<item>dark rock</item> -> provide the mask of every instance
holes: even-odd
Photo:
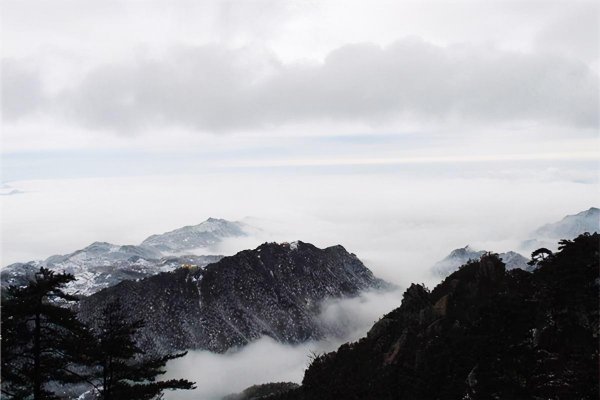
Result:
[[[366,337],[354,343],[341,346],[337,351],[317,357],[307,370],[301,388],[275,397],[279,399],[325,400],[334,399],[426,400],[431,399],[598,399],[599,352],[598,348],[599,304],[600,234],[587,234],[570,241],[561,241],[559,252],[538,263],[538,268],[533,273],[517,270],[506,271],[502,262],[496,255],[489,254],[476,261],[470,262],[448,277],[430,293],[418,285],[411,286],[406,292],[401,306],[388,314],[374,326]]]
[[[321,338],[327,333],[317,317],[320,303],[327,298],[354,296],[367,289],[384,288],[387,284],[373,276],[357,257],[340,246],[319,249],[310,244],[300,242],[292,244],[265,243],[254,250],[244,251],[203,268],[182,268],[170,273],[163,273],[137,282],[126,281],[81,300],[78,311],[82,319],[93,323],[100,309],[110,300],[119,297],[132,319],[143,319],[146,323],[138,339],[143,348],[160,354],[185,349],[205,349],[217,352],[223,352],[233,347],[242,346],[265,335],[284,343],[295,343]]]

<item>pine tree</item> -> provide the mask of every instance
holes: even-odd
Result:
[[[95,375],[101,398],[105,400],[142,400],[158,398],[166,389],[194,389],[194,383],[183,379],[175,379],[164,381],[157,381],[157,376],[164,374],[166,363],[170,360],[184,356],[186,352],[162,357],[150,357],[135,344],[135,334],[143,325],[143,321],[128,321],[120,301],[118,299],[107,304],[103,310],[101,318],[95,331],[97,346],[95,357],[97,367]]]
[[[534,251],[533,251],[531,255],[531,259],[527,264],[531,266],[536,266],[545,260],[552,257],[553,254],[549,249],[545,248],[540,248]]]
[[[25,287],[10,286],[2,295],[1,313],[2,323],[1,353],[2,363],[2,397],[16,399],[32,398],[36,400],[57,398],[48,388],[48,382],[76,382],[86,379],[74,371],[75,367],[84,361],[82,348],[89,342],[89,332],[69,308],[61,306],[77,300],[74,296],[68,295],[62,290],[66,284],[74,280],[73,275],[62,273],[57,274],[45,268],[41,268],[35,275],[34,279]]]

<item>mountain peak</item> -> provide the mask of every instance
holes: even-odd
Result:
[[[134,318],[144,319],[147,323],[140,336],[141,346],[157,352],[194,348],[222,352],[230,348],[244,345],[265,335],[284,343],[297,343],[322,337],[325,332],[315,313],[314,304],[329,298],[355,296],[362,290],[388,288],[387,284],[374,276],[362,262],[350,253],[318,248],[310,243],[302,243],[295,252],[290,250],[290,244],[270,242],[222,259],[201,269],[192,270],[184,268],[138,281],[132,281],[105,289],[81,301],[82,316],[90,321],[106,301],[114,296],[124,297]]]
[[[459,248],[452,250],[450,254],[445,259],[460,257],[479,258],[482,253],[481,251],[475,249],[469,245],[464,246],[466,247]]]
[[[245,225],[239,222],[235,222],[211,217],[199,224],[187,226],[160,234],[153,235],[144,240],[141,245],[145,247],[150,247],[160,251],[175,253],[179,253],[201,248],[208,248],[217,244],[226,238],[235,237],[246,236]]]
[[[108,242],[100,241],[96,241],[94,242],[84,248],[99,247],[107,247],[114,246],[114,245]]]
[[[465,247],[452,250],[448,256],[434,264],[432,270],[436,275],[445,276],[456,270],[461,266],[471,261],[477,261],[488,251],[484,250],[477,250],[469,245],[465,246]],[[517,252],[511,251],[503,253],[499,253],[499,257],[506,265],[507,270],[518,268],[526,270],[530,269],[526,262],[529,260]]]
[[[183,227],[163,234],[150,236],[140,245],[122,245],[101,241],[96,241],[71,253],[52,255],[43,260],[12,264],[1,275],[0,284],[4,287],[10,284],[20,285],[26,283],[31,272],[43,266],[58,272],[68,272],[76,275],[79,279],[66,288],[71,293],[90,294],[128,279],[138,279],[177,268],[184,264],[203,266],[218,260],[222,256],[210,255],[194,256],[189,254],[196,249],[202,249],[202,253],[216,253],[214,246],[227,238],[245,235],[244,229],[247,225],[211,217],[197,225]]]
[[[600,209],[595,207],[590,207],[589,209],[581,212],[576,215],[589,216],[600,215]]]
[[[592,207],[587,210],[579,212],[579,213],[566,216],[559,221],[554,223],[547,224],[537,229],[533,234],[539,238],[562,239],[572,239],[585,232],[593,233],[600,231],[600,208]]]

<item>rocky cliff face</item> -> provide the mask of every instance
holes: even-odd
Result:
[[[600,235],[581,235],[573,241],[563,241],[559,252],[542,262],[532,274],[518,269],[507,271],[499,257],[490,255],[469,263],[447,278],[431,292],[419,285],[413,285],[405,292],[402,305],[375,324],[366,337],[357,342],[343,345],[335,352],[319,356],[307,370],[301,387],[276,398],[281,399],[420,399],[598,399],[599,284]]]
[[[93,322],[102,306],[112,299],[120,297],[132,319],[143,319],[146,323],[138,339],[144,348],[159,353],[185,349],[206,349],[220,353],[232,347],[244,345],[264,335],[285,343],[295,343],[322,337],[325,333],[317,317],[320,302],[326,298],[358,295],[361,290],[387,287],[384,282],[374,277],[358,258],[338,245],[321,250],[310,244],[298,242],[291,244],[266,243],[253,250],[246,250],[203,268],[182,268],[169,273],[163,273],[137,282],[126,281],[81,300],[79,310],[82,319]]]

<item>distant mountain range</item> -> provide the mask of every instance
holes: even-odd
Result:
[[[354,254],[350,254],[341,245],[320,249],[308,243],[297,242],[293,243],[266,243],[253,250],[246,250],[204,267],[180,268],[172,272],[163,273],[138,281],[125,281],[83,299],[79,302],[79,315],[85,321],[94,322],[103,305],[115,298],[120,298],[131,319],[143,319],[146,323],[137,340],[144,349],[161,354],[186,349],[204,349],[216,352],[223,352],[233,347],[242,346],[265,335],[284,343],[298,343],[323,337],[329,334],[319,320],[320,302],[326,299],[358,295],[363,290],[389,288],[389,284],[375,277]]]
[[[572,239],[585,232],[593,233],[600,232],[600,209],[592,206],[591,208],[573,215],[568,215],[559,221],[541,226],[532,233],[533,239],[528,239],[522,243],[521,248],[527,251],[532,251],[538,248],[545,247],[556,251],[558,239]]]
[[[465,247],[453,250],[448,256],[438,262],[433,266],[432,271],[437,275],[444,277],[455,271],[461,266],[470,261],[477,261],[487,252],[482,250],[476,250],[468,245]],[[533,267],[527,265],[528,259],[518,253],[511,251],[499,254],[500,259],[504,262],[508,270],[518,268],[525,270],[529,270]]]
[[[209,248],[228,238],[246,236],[248,226],[240,222],[233,222],[222,219],[209,218],[201,224],[190,226],[186,226],[172,231],[157,235],[150,236],[141,243],[141,247],[146,248],[153,249],[162,253],[175,253],[175,254]]]
[[[545,225],[535,230],[532,235],[537,238],[524,241],[520,248],[528,253],[544,246],[555,251],[557,247],[557,242],[561,239],[572,239],[586,232],[591,233],[600,232],[600,209],[593,207],[574,215],[569,215],[557,222]],[[484,250],[477,250],[468,245],[464,247],[452,250],[450,254],[443,259],[437,262],[431,269],[434,274],[441,277],[447,276],[469,261],[476,261],[488,251]],[[534,268],[528,265],[528,258],[517,252],[513,251],[498,253],[508,270],[519,268],[525,270],[530,270]]]
[[[0,284],[4,287],[10,284],[24,285],[41,266],[57,271],[63,271],[75,274],[78,279],[67,287],[67,291],[81,295],[89,295],[125,280],[140,279],[161,273],[171,271],[184,265],[193,265],[202,267],[219,260],[222,256],[213,254],[217,245],[228,239],[246,236],[254,228],[244,223],[214,218],[210,218],[199,224],[180,228],[161,234],[152,235],[144,240],[140,245],[119,245],[102,242],[95,242],[85,248],[66,255],[54,255],[46,259],[12,264],[0,270]],[[523,242],[521,249],[527,253],[541,247],[547,247],[555,250],[557,241],[562,238],[571,239],[584,232],[600,232],[600,209],[594,207],[574,215],[569,215],[557,222],[545,225],[535,230],[532,235],[537,238]],[[432,272],[438,276],[446,276],[470,260],[477,260],[487,251],[475,249],[468,245],[454,250],[447,256],[432,267]],[[518,268],[526,270],[531,269],[527,264],[528,258],[514,250],[499,254],[509,269]],[[193,255],[205,253],[210,255]]]
[[[165,272],[187,265],[202,267],[219,260],[223,256],[217,255],[185,255],[185,251],[211,252],[211,247],[229,238],[244,236],[248,226],[239,222],[233,222],[222,219],[211,218],[195,226],[188,226],[163,234],[150,236],[139,245],[119,245],[103,242],[97,242],[67,255],[55,255],[42,260],[11,264],[0,271],[0,282],[3,288],[9,285],[25,285],[40,267],[45,267],[58,272],[66,272],[74,274],[77,279],[66,288],[71,294],[89,295],[107,287],[112,286],[124,280],[139,279]]]

